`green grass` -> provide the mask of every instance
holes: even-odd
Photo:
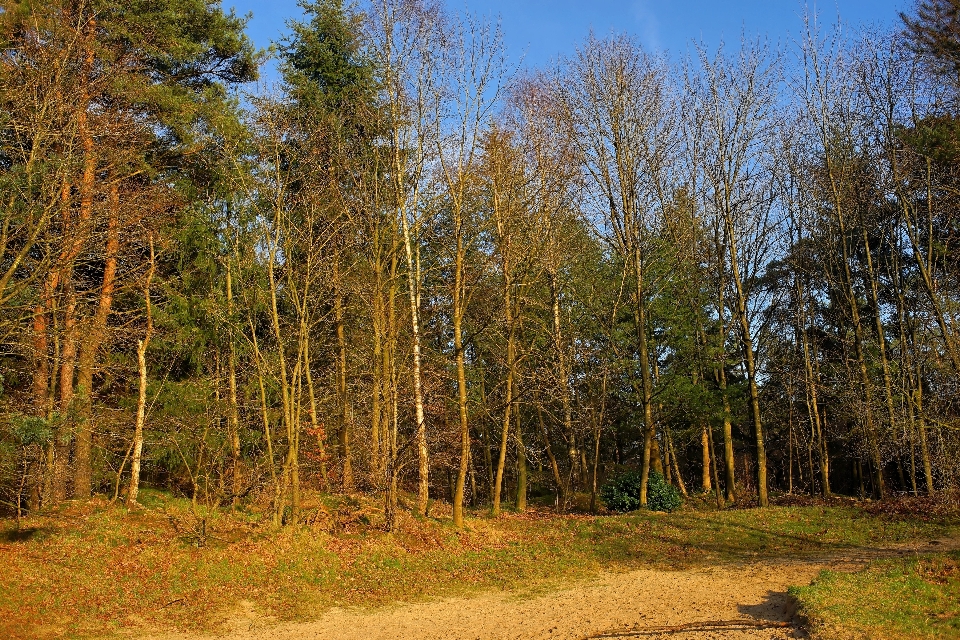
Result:
[[[625,570],[638,567],[680,568],[702,565],[731,564],[780,557],[822,557],[864,546],[956,533],[949,522],[906,515],[874,515],[853,506],[806,506],[716,511],[685,510],[670,514],[635,513],[622,516],[557,516],[544,511],[506,515],[497,521],[475,513],[463,531],[454,530],[448,517],[416,518],[404,513],[399,530],[388,534],[378,528],[377,502],[332,497],[317,498],[306,512],[311,524],[275,530],[255,514],[208,513],[206,539],[187,502],[154,493],[147,509],[132,513],[104,502],[70,506],[57,513],[30,518],[20,533],[10,523],[0,526],[0,637],[101,637],[108,632],[140,626],[214,631],[241,599],[253,601],[258,612],[282,620],[313,619],[332,606],[369,606],[467,594],[489,589],[533,593],[606,570]]]
[[[907,640],[960,638],[960,552],[943,554],[926,554],[903,559],[875,561],[862,571],[851,573],[824,571],[811,586],[791,588],[791,592],[800,602],[802,612],[809,618],[816,638]]]

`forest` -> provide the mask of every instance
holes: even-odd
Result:
[[[603,483],[625,470],[639,471],[641,506],[654,479],[717,503],[765,507],[777,495],[884,497],[960,489],[960,174],[960,1],[921,0],[888,31],[851,27],[811,13],[797,22],[797,38],[780,46],[750,35],[716,50],[694,44],[681,60],[648,50],[630,35],[594,34],[547,68],[531,69],[510,63],[498,21],[426,0],[302,0],[303,14],[268,51],[255,48],[245,32],[247,20],[213,0],[1,0],[0,19],[0,513],[20,517],[100,494],[135,507],[145,486],[171,492],[206,508],[259,508],[276,528],[300,521],[308,493],[364,495],[382,505],[384,529],[395,528],[401,511],[422,515],[448,504],[455,528],[473,515],[545,506],[558,512],[599,510]],[[268,61],[276,67],[276,81],[257,80]]]

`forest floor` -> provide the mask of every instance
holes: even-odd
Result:
[[[787,590],[793,585],[808,585],[823,571],[844,575],[863,568],[868,562],[880,559],[909,557],[938,547],[930,541],[893,547],[856,549],[828,558],[784,559],[681,570],[643,569],[617,573],[606,572],[551,593],[525,597],[509,592],[386,607],[374,610],[334,608],[313,622],[280,624],[258,613],[253,602],[242,601],[219,634],[206,636],[186,632],[146,636],[146,640],[203,640],[215,638],[234,640],[407,640],[541,639],[586,640],[609,638],[730,640],[808,638],[805,621],[798,615],[796,598]],[[844,631],[833,626],[824,638],[840,639]],[[948,638],[941,627],[931,638]],[[873,638],[893,638],[895,634],[874,633]],[[957,546],[958,540],[940,541],[936,544]],[[928,637],[918,633],[909,637]]]
[[[403,517],[399,531],[382,533],[375,505],[361,498],[322,497],[306,510],[306,524],[276,531],[252,513],[202,512],[164,494],[147,493],[144,508],[131,512],[102,500],[70,504],[58,512],[30,518],[16,528],[13,522],[0,522],[0,636],[14,638],[82,638],[127,637],[186,640],[213,637],[259,640],[422,638],[772,638],[806,637],[795,606],[798,594],[815,629],[832,629],[824,638],[842,637],[836,629],[878,627],[857,627],[835,599],[839,589],[787,593],[792,585],[837,584],[848,594],[852,587],[836,576],[879,575],[874,564],[910,561],[909,571],[922,566],[915,559],[956,546],[960,525],[955,513],[944,513],[922,500],[859,504],[841,499],[827,503],[784,504],[768,509],[710,510],[703,505],[671,514],[637,513],[623,516],[557,515],[537,509],[492,520],[477,512],[462,531],[453,530],[441,504],[426,518]],[[941,606],[939,618],[916,633],[872,637],[910,637],[949,637],[960,620]],[[953,565],[941,563],[920,578],[953,577]]]

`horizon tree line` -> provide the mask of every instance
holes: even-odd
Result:
[[[627,465],[641,470],[644,505],[648,476],[657,472],[685,493],[710,492],[718,505],[769,502],[771,492],[873,496],[955,490],[960,480],[958,310],[960,295],[956,225],[960,2],[922,0],[896,31],[852,34],[807,16],[799,44],[783,49],[745,38],[735,50],[702,46],[677,64],[625,35],[590,36],[551,69],[513,69],[497,23],[426,0],[311,1],[275,47],[279,82],[252,86],[265,59],[244,34],[245,20],[207,0],[4,2],[0,7],[0,196],[0,487],[4,510],[19,514],[100,493],[135,506],[140,486],[166,487],[206,506],[262,505],[277,526],[302,517],[305,490],[380,495],[388,530],[405,507],[427,516],[434,500],[449,502],[458,527],[468,506],[525,510],[531,498],[562,511],[598,507],[598,485]]]

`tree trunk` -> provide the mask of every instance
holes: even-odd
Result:
[[[119,189],[115,183],[110,186],[108,209],[108,226],[105,250],[105,263],[98,306],[85,340],[81,343],[77,380],[78,403],[73,495],[77,498],[88,498],[91,493],[91,453],[93,437],[92,411],[93,375],[97,352],[106,340],[108,318],[111,311],[115,281],[119,243]]]
[[[52,408],[49,404],[49,397],[51,385],[50,360],[49,320],[53,312],[53,300],[49,287],[45,284],[42,302],[35,307],[32,326],[32,344],[34,359],[32,385],[32,400],[34,415],[49,420]]]
[[[869,289],[871,296],[871,301],[875,323],[875,330],[882,368],[886,404],[890,430],[895,431],[896,416],[889,360],[887,356],[887,349],[885,333],[880,312],[877,278],[873,267],[872,254],[869,244],[868,236],[865,226],[861,225],[863,244],[868,269],[866,274],[869,281]]]
[[[672,474],[672,452],[669,446],[665,444],[664,451],[664,474],[666,483],[672,485],[674,484]]]
[[[155,267],[155,261],[152,234],[150,240],[150,264],[143,291],[144,295],[146,314],[146,328],[143,340],[138,340],[137,349],[139,380],[138,400],[133,445],[131,468],[131,477],[126,500],[127,507],[132,508],[136,507],[139,488],[145,419],[147,382],[146,353],[153,332],[152,309],[150,297],[150,289]]]
[[[520,417],[520,407],[519,403],[514,403],[515,423],[515,428],[517,436],[518,473],[516,507],[517,511],[521,513],[525,511],[527,506],[527,462]]]
[[[882,465],[875,422],[873,415],[871,382],[868,373],[863,344],[864,339],[858,299],[854,288],[850,262],[850,253],[847,243],[847,228],[844,210],[844,204],[840,196],[832,164],[828,160],[828,171],[834,203],[834,216],[837,226],[842,256],[844,296],[848,305],[854,336],[854,344],[864,398],[864,427],[874,475],[873,484],[875,497],[882,498],[884,494],[884,484],[882,474]]]
[[[240,427],[238,395],[237,393],[235,318],[236,311],[233,297],[232,280],[232,270],[228,261],[226,273],[226,289],[229,319],[228,352],[229,436],[231,451],[231,504],[234,509],[238,506],[242,483]]]
[[[427,446],[422,383],[419,308],[420,304],[419,281],[419,261],[414,259],[412,243],[412,236],[405,208],[402,204],[403,193],[402,186],[398,183],[402,179],[399,144],[395,131],[394,149],[398,199],[400,204],[398,213],[401,220],[407,267],[407,279],[411,319],[413,362],[412,374],[413,379],[416,422],[416,440],[418,452],[418,488],[417,511],[422,516],[426,516],[429,497],[429,458]]]
[[[902,356],[903,362],[900,367],[904,374],[905,399],[912,431],[919,437],[921,460],[924,469],[926,492],[931,496],[934,492],[931,465],[926,430],[922,415],[922,371],[919,361],[914,355],[917,349],[917,338],[905,298],[900,262],[899,264],[900,247],[891,252],[894,259],[889,272],[891,274],[897,296],[898,320]]]
[[[864,425],[873,474],[873,495],[879,499],[884,498],[885,486],[882,474],[882,465],[876,428],[872,408],[873,398],[863,345],[863,334],[859,319],[859,312],[855,311],[854,332],[855,351],[859,367],[860,379],[864,392]],[[855,298],[850,307],[855,309],[857,304]]]
[[[77,225],[65,225],[73,231],[63,237],[71,239],[66,257],[61,262],[61,279],[64,289],[64,333],[60,374],[60,404],[61,424],[55,435],[56,441],[53,474],[53,500],[58,503],[66,498],[68,477],[70,448],[74,435],[75,420],[73,403],[74,393],[74,378],[77,356],[77,301],[74,274],[74,263],[87,239],[92,216],[97,162],[94,147],[94,137],[89,125],[88,110],[90,106],[89,84],[92,75],[95,58],[93,43],[96,24],[92,17],[87,20],[83,43],[84,59],[82,69],[81,91],[77,111],[77,129],[82,151],[83,172],[79,186],[79,217]]]
[[[819,374],[819,368],[815,369],[812,362],[811,348],[807,327],[806,292],[800,278],[795,275],[794,282],[797,297],[798,319],[798,326],[797,333],[801,342],[804,364],[804,377],[805,397],[811,429],[811,438],[816,444],[820,469],[821,493],[824,498],[829,498],[831,494],[829,479],[829,463],[824,432],[821,426],[818,398]],[[812,465],[811,461],[810,479],[811,483],[811,496],[814,492],[814,483]]]
[[[297,305],[298,321],[297,330],[298,334],[296,359],[292,370],[286,348],[289,338],[281,325],[281,312],[277,293],[282,289],[276,278],[276,264],[279,253],[290,254],[288,247],[280,247],[281,238],[280,231],[283,227],[285,213],[278,203],[274,211],[273,229],[266,229],[267,254],[266,259],[269,290],[269,301],[268,312],[277,348],[277,367],[279,371],[279,388],[282,406],[282,419],[287,438],[287,448],[283,469],[283,501],[287,498],[287,489],[291,488],[291,520],[296,521],[299,497],[298,488],[298,447],[299,423],[297,407],[298,401],[298,385],[303,359],[305,312],[302,301]],[[297,288],[293,271],[287,271],[285,287],[295,299]],[[284,508],[278,504],[281,514],[281,523],[286,520],[282,517]]]
[[[667,445],[671,453],[671,459],[674,467],[674,471],[678,486],[684,498],[688,496],[688,491],[680,471],[675,449],[672,440],[672,436],[669,430],[666,433]],[[716,477],[716,466],[714,463],[714,477]]]
[[[558,513],[562,513],[565,508],[565,504],[564,485],[558,465],[557,460],[553,452],[547,428],[544,419],[541,405],[538,402],[537,407],[538,421],[545,448],[549,461],[555,484],[556,496],[556,509]]]
[[[387,461],[387,490],[385,494],[385,523],[387,531],[395,531],[399,523],[398,496],[398,482],[399,478],[398,459],[398,434],[397,395],[396,372],[391,357],[390,382],[390,398],[391,416],[386,445],[388,450]]]
[[[762,507],[768,507],[766,457],[755,364],[752,338],[747,313],[745,292],[740,275],[736,241],[732,222],[728,214],[726,218],[732,274],[737,297],[737,305],[736,310],[741,332],[741,344],[747,372],[756,448],[758,495],[758,504]]]
[[[323,425],[319,420],[317,413],[317,407],[315,390],[312,378],[310,351],[308,341],[306,357],[306,376],[310,407],[309,412],[312,432],[317,439],[317,443],[319,450],[319,457],[322,486],[324,491],[330,492],[330,488],[326,462],[327,458],[326,449],[326,433]]]
[[[735,463],[732,430],[732,415],[730,403],[727,393],[727,380],[724,366],[722,362],[718,372],[723,408],[723,430],[725,473],[725,494],[726,502],[736,502],[735,475]]]
[[[595,514],[597,510],[598,474],[600,451],[601,422],[599,420],[594,430],[594,442],[593,461],[591,479],[591,488],[590,511]]]
[[[77,354],[77,338],[76,297],[72,274],[64,284],[65,292],[65,300],[63,326],[63,337],[59,378],[59,406],[60,422],[54,433],[55,440],[53,466],[52,500],[54,504],[61,502],[67,498],[69,459],[72,440],[72,421],[74,385],[74,376]]]
[[[703,493],[709,493],[712,489],[711,479],[710,450],[710,440],[706,424],[703,423],[701,433],[702,460],[701,489]]]
[[[273,445],[272,430],[271,430],[264,377],[264,363],[259,347],[256,330],[252,316],[248,315],[248,320],[250,331],[250,335],[256,361],[261,413],[268,460],[268,467],[274,492],[273,503],[273,526],[280,527],[280,510],[279,503],[281,491],[281,485],[276,473],[276,466]]]
[[[801,331],[803,346],[805,369],[805,376],[807,380],[807,391],[808,411],[812,425],[815,431],[820,466],[821,490],[823,497],[828,498],[832,495],[829,480],[829,461],[825,436],[821,423],[818,404],[818,377],[811,362],[811,351],[806,331],[804,327]]]
[[[736,476],[732,429],[732,413],[727,389],[726,362],[725,346],[728,329],[725,319],[725,311],[724,294],[725,284],[721,268],[721,275],[717,282],[717,299],[716,309],[720,327],[719,336],[720,360],[714,371],[714,376],[720,391],[722,402],[723,411],[722,415],[723,425],[725,496],[726,501],[732,503],[736,501]],[[724,251],[719,228],[715,232],[715,239],[716,251],[718,258],[723,255]],[[701,326],[703,344],[709,344]]]
[[[337,392],[339,408],[339,441],[343,463],[342,487],[345,494],[353,491],[354,483],[350,453],[350,435],[352,427],[352,414],[347,382],[347,348],[344,321],[344,310],[342,297],[338,289],[334,298],[336,331],[338,346]],[[312,377],[308,377],[308,384],[312,384]],[[338,281],[337,286],[341,286]]]
[[[655,426],[652,413],[652,386],[647,339],[646,314],[646,308],[644,296],[643,271],[640,249],[635,243],[633,250],[633,257],[634,273],[636,277],[636,298],[635,315],[639,361],[641,372],[643,414],[644,418],[644,442],[641,475],[640,504],[645,507],[647,503],[647,488],[651,463],[652,446],[655,435]]]
[[[928,444],[926,426],[923,416],[921,383],[919,381],[913,393],[913,401],[918,413],[917,420],[917,429],[919,434],[921,449],[921,454],[924,470],[926,491],[929,496],[935,493],[933,478],[932,465]]]
[[[954,368],[954,372],[960,372],[960,351],[957,346],[952,324],[944,310],[944,305],[937,291],[937,287],[934,281],[932,253],[928,251],[927,257],[923,256],[919,219],[913,196],[902,192],[898,182],[897,195],[900,202],[906,229],[914,259],[920,273],[920,281],[931,303],[931,307],[940,330],[943,342]],[[933,188],[931,182],[932,162],[931,158],[926,158],[926,175],[925,184],[928,216],[933,216]],[[896,152],[890,154],[895,175],[898,167]],[[931,247],[934,243],[932,235],[932,221],[928,232],[927,245]]]
[[[388,456],[386,439],[382,438],[384,418],[384,402],[387,385],[385,381],[384,358],[385,314],[383,302],[380,268],[376,268],[376,283],[374,287],[372,328],[373,356],[371,365],[372,373],[370,438],[371,446],[370,458],[373,477],[377,479],[377,486],[386,482],[386,460]],[[345,445],[342,434],[338,431],[337,438],[341,456],[346,458],[349,450],[349,438]],[[346,484],[342,483],[342,491],[347,491]]]
[[[465,355],[462,331],[462,322],[465,311],[464,288],[464,270],[465,254],[462,237],[458,234],[455,261],[454,304],[453,315],[454,345],[457,374],[457,399],[460,440],[460,459],[453,506],[453,525],[459,528],[463,526],[464,491],[470,455],[470,437],[468,421],[468,401],[465,368]],[[489,467],[489,447],[485,439],[484,446]]]
[[[660,442],[655,433],[651,441],[651,470],[663,476],[665,475],[664,471],[663,454],[660,447]]]
[[[395,530],[399,522],[398,499],[400,469],[399,464],[398,431],[399,427],[398,412],[398,377],[396,365],[397,328],[396,317],[396,295],[397,291],[396,278],[398,261],[395,250],[390,260],[389,283],[387,287],[386,308],[385,343],[383,353],[384,358],[383,369],[388,392],[384,399],[388,402],[389,414],[385,436],[386,462],[385,466],[387,474],[386,481],[385,503],[386,526],[388,531]]]
[[[575,458],[574,435],[572,412],[572,397],[569,364],[564,343],[561,318],[560,294],[557,273],[552,270],[548,270],[548,283],[550,287],[553,325],[553,336],[555,355],[557,361],[563,411],[564,433],[569,445],[568,450],[571,467],[571,476],[576,464]],[[566,486],[557,494],[562,493],[564,500],[568,499],[570,486]],[[563,505],[562,512],[567,506]]]
[[[493,517],[499,517],[501,511],[500,507],[502,486],[508,443],[514,392],[514,382],[516,365],[515,324],[513,314],[513,305],[511,291],[512,284],[508,278],[504,285],[505,319],[508,328],[507,353],[507,377],[505,381],[505,404],[502,425],[499,454],[494,485],[492,512]]]
[[[720,494],[719,481],[717,469],[712,429],[708,429],[708,445],[710,456],[712,462],[714,486],[713,488],[717,507],[720,510],[723,506],[723,502]]]

